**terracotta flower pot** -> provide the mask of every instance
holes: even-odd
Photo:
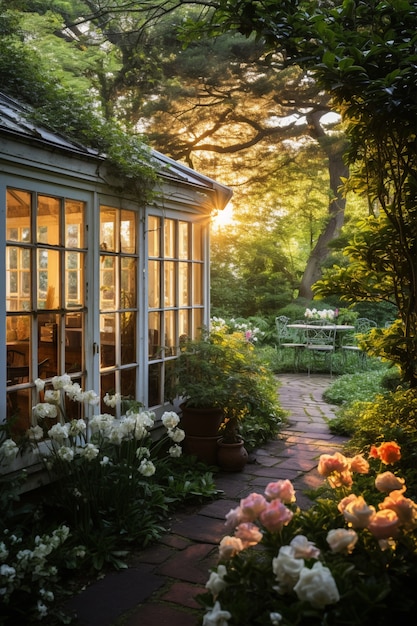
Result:
[[[224,443],[221,437],[217,444],[217,464],[223,471],[234,472],[241,471],[247,463],[248,458],[248,454],[244,446],[243,439],[235,443]]]
[[[217,446],[218,436],[210,437],[186,436],[183,446],[184,452],[187,454],[195,456],[198,460],[209,465],[217,465],[217,454],[218,450]]]
[[[185,431],[186,436],[199,437],[216,437],[220,426],[223,420],[223,412],[221,408],[199,408],[189,407],[184,404],[180,407],[182,411],[180,427]]]

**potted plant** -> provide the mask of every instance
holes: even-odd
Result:
[[[271,411],[269,400],[272,392],[276,399],[276,385],[272,380],[272,375],[265,368],[256,353],[254,345],[248,340],[245,333],[237,331],[229,332],[226,327],[216,327],[210,332],[205,329],[199,339],[184,341],[174,367],[171,397],[181,397],[182,427],[186,434],[186,452],[204,437],[211,437],[211,460],[220,457],[213,448],[219,448],[225,444],[232,444],[239,449],[243,447],[241,427],[246,417],[260,411]],[[204,412],[208,409],[217,410],[217,425],[213,424],[213,429],[208,432]],[[247,460],[247,454],[245,450],[239,454]]]

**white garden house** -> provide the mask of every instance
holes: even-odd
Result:
[[[231,198],[230,189],[156,152],[152,153],[159,176],[157,200],[144,207],[131,198],[121,195],[107,182],[111,177],[106,159],[96,152],[33,124],[28,120],[25,107],[0,93],[0,237],[5,253],[0,256],[0,302],[2,321],[0,328],[0,385],[6,392],[0,395],[0,421],[11,420],[17,433],[31,425],[32,406],[40,400],[33,382],[38,377],[46,380],[67,373],[85,389],[95,389],[102,399],[107,392],[133,397],[160,415],[168,407],[164,384],[170,364],[176,355],[181,335],[194,336],[200,327],[209,322],[209,225],[213,211],[222,210]],[[108,413],[112,410],[102,404],[89,410]],[[77,412],[79,408],[74,402],[69,411]]]

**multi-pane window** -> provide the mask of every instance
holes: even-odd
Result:
[[[23,432],[30,424],[33,404],[40,399],[33,384],[36,377],[47,379],[67,373],[84,388],[87,381],[100,379],[99,393],[102,399],[107,394],[121,393],[122,397],[140,401],[156,410],[166,403],[165,382],[183,336],[196,336],[205,319],[205,261],[203,239],[205,226],[191,220],[160,215],[149,215],[141,237],[139,231],[139,211],[102,204],[99,209],[100,225],[95,234],[91,230],[87,247],[87,203],[79,199],[9,187],[7,191],[6,226],[6,283],[7,401],[7,418],[14,418]],[[78,403],[67,406],[67,418],[77,417]],[[121,414],[120,407],[113,410],[102,402],[98,410]],[[87,283],[89,296],[99,293],[98,301],[87,302]],[[89,330],[87,334],[87,306]]]
[[[22,419],[21,428],[27,427],[31,413],[32,397],[31,382],[38,377],[50,377],[68,372],[81,381],[84,369],[83,339],[85,310],[84,269],[86,261],[85,226],[85,203],[74,199],[41,194],[9,187],[7,191],[6,212],[6,331],[7,353],[7,406],[8,418]]]
[[[176,355],[182,337],[194,337],[202,326],[204,319],[204,295],[203,229],[200,224],[183,220],[151,215],[148,219],[148,312],[149,406],[161,405],[166,399],[164,391],[164,382],[169,374],[169,360]]]
[[[126,398],[137,399],[138,364],[137,359],[138,265],[137,232],[137,212],[106,206],[101,206],[100,211],[100,351],[101,373],[101,395],[120,393]],[[103,410],[110,411],[103,404]]]

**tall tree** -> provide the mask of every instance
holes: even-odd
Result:
[[[378,1],[345,0],[341,3],[326,2],[316,3],[285,0],[278,5],[271,0],[261,3],[250,0],[222,0],[221,9],[215,17],[215,27],[236,28],[248,35],[255,33],[266,41],[275,52],[279,51],[291,63],[301,64],[312,72],[327,91],[345,120],[350,144],[347,156],[355,171],[350,184],[368,195],[370,206],[378,218],[372,245],[359,246],[355,254],[367,271],[359,273],[360,263],[355,265],[362,282],[362,297],[368,288],[370,297],[387,299],[389,293],[397,305],[402,321],[396,325],[396,337],[392,342],[391,331],[381,333],[380,352],[399,363],[404,379],[413,387],[417,387],[417,233],[415,228],[417,211],[417,87],[415,79],[417,40],[417,2],[404,0],[386,0]],[[354,285],[345,283],[347,297],[353,296],[358,282]],[[373,289],[375,283],[384,289]],[[354,270],[350,277],[356,278]]]
[[[328,219],[320,222],[324,230],[315,241],[300,287],[300,295],[311,297],[311,286],[320,275],[321,266],[329,251],[329,243],[339,232],[344,220],[345,199],[340,193],[340,175],[348,175],[341,158],[343,143],[341,131],[335,136],[323,122],[330,110],[328,99],[309,74],[296,65],[290,66],[281,54],[270,54],[263,39],[248,38],[237,32],[195,42],[183,49],[178,37],[187,22],[195,24],[203,10],[205,17],[221,8],[221,3],[177,1],[173,0],[129,2],[125,0],[78,0],[74,3],[25,1],[13,0],[26,8],[25,28],[31,32],[30,44],[49,58],[51,63],[72,82],[88,81],[99,98],[106,117],[117,117],[134,128],[146,129],[152,146],[207,173],[234,187],[237,207],[241,205],[261,181],[276,181],[278,198],[281,174],[272,155],[277,151],[287,152],[288,142],[312,141],[317,147],[317,153],[326,156],[329,172],[323,195],[328,198],[323,206],[323,215],[327,213]],[[63,63],[65,47],[70,51],[70,63]],[[53,38],[61,45],[51,46]],[[42,13],[42,30],[38,12]],[[75,76],[69,76],[73,66]]]

